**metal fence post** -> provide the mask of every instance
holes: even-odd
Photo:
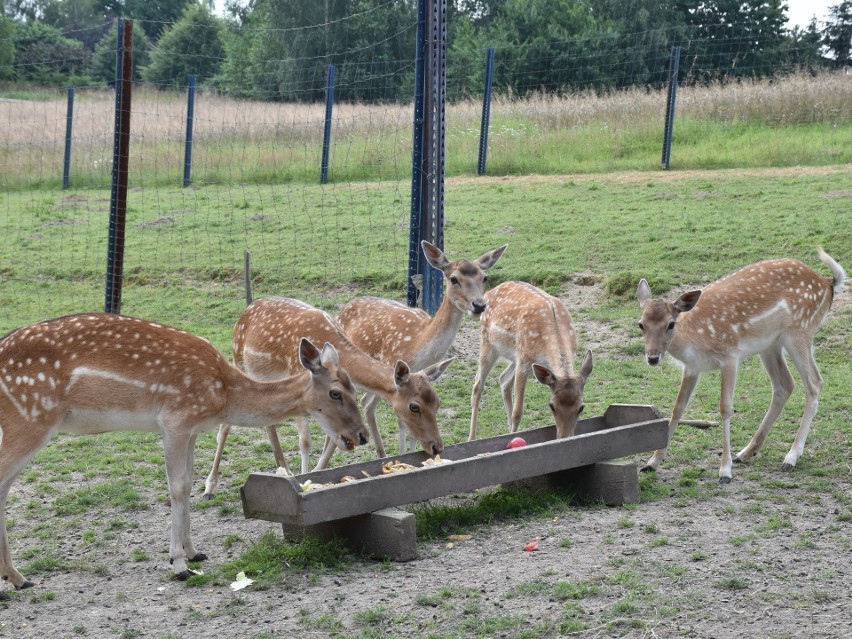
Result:
[[[485,175],[486,171],[486,162],[490,117],[493,71],[495,50],[494,47],[488,47],[486,57],[484,80],[483,105],[482,109],[480,139],[478,165],[477,171],[478,175]]]
[[[330,64],[328,68],[327,84],[326,89],[326,101],[325,120],[322,153],[321,176],[321,183],[324,184],[328,182],[328,172],[331,130],[331,125],[333,109],[335,76],[335,65]]]
[[[407,280],[407,305],[416,308],[419,291],[413,278],[422,273],[422,265],[425,261],[421,254],[420,244],[421,238],[421,217],[424,153],[423,143],[424,123],[424,74],[425,52],[425,22],[426,0],[417,0],[417,21],[415,63],[413,130],[411,206],[409,232],[409,254]]]
[[[108,241],[105,311],[109,313],[120,313],[123,269],[128,173],[132,70],[132,21],[119,18],[116,75],[115,127]]]
[[[67,90],[67,106],[66,127],[65,146],[63,168],[63,190],[67,189],[69,185],[69,180],[71,153],[72,137],[74,96],[75,90],[73,86],[69,86]]]
[[[188,75],[188,91],[187,114],[184,167],[183,184],[184,187],[188,186],[190,182],[192,155],[192,145],[193,131],[196,78],[195,74]]]
[[[671,52],[668,79],[668,86],[664,133],[664,139],[661,164],[662,169],[668,169],[670,165],[671,146],[676,98],[677,84],[681,46],[674,46]]]

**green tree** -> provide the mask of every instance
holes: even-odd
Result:
[[[0,80],[5,80],[13,77],[13,64],[15,57],[15,51],[13,39],[15,25],[13,21],[5,15],[4,1],[0,0]]]
[[[44,84],[56,84],[67,83],[74,76],[83,74],[88,69],[91,53],[86,50],[81,42],[63,36],[60,30],[37,21],[17,23],[14,34],[16,79]]]
[[[194,4],[194,0],[122,0],[120,7],[120,16],[134,20],[144,31],[149,40],[154,42],[160,37],[169,23],[175,23],[180,19],[188,5]]]
[[[150,63],[142,72],[142,76],[145,81],[164,86],[176,87],[185,85],[189,74],[195,74],[199,82],[210,81],[218,72],[225,53],[223,42],[223,25],[221,20],[215,17],[202,4],[190,4],[186,8],[180,20],[166,30],[158,41],[151,54]]]
[[[823,31],[823,43],[833,56],[838,66],[844,66],[852,64],[852,0],[845,0],[839,4],[829,7],[829,18]]]
[[[114,22],[111,27],[96,45],[92,61],[90,72],[93,78],[104,81],[110,85],[114,85],[115,73],[117,37]],[[133,80],[138,82],[142,77],[141,71],[149,64],[151,45],[143,29],[139,28],[134,24],[132,40],[133,58]]]

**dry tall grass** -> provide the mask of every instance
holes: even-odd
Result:
[[[196,181],[315,180],[319,170],[325,105],[240,101],[206,92],[196,97],[193,176]],[[745,81],[679,88],[676,117],[717,123],[749,123],[776,127],[817,123],[832,126],[852,124],[852,77],[839,73],[816,76],[797,75],[775,80]],[[541,94],[522,99],[496,95],[491,116],[513,135],[521,138],[533,128],[540,132],[600,127],[642,130],[659,128],[666,94],[637,88],[601,95],[586,93],[564,96]],[[412,119],[411,104],[337,104],[333,124],[332,173],[353,179],[402,179],[408,173]],[[0,189],[43,183],[54,184],[61,180],[66,121],[66,102],[63,94],[41,101],[0,100]],[[182,176],[187,99],[182,95],[137,86],[132,103],[131,169],[138,185],[179,181]],[[107,185],[111,168],[114,97],[109,90],[79,90],[76,98],[73,133],[72,180],[78,185]],[[447,106],[448,135],[478,137],[481,102],[473,100]]]

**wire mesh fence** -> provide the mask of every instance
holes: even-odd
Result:
[[[251,250],[256,295],[283,294],[328,306],[362,291],[392,290],[388,295],[404,299],[410,202],[415,15],[384,12],[394,3],[378,4],[371,9],[293,29],[243,29],[256,46],[247,51],[216,49],[207,23],[194,24],[194,53],[166,56],[162,37],[153,48],[134,39],[134,58],[187,70],[177,81],[158,80],[143,68],[133,86],[123,313],[147,315],[186,326],[203,325],[205,315],[223,312],[235,318],[243,303],[243,253]],[[673,168],[849,162],[848,127],[852,122],[852,75],[813,68],[793,49],[781,61],[763,59],[753,39],[695,28],[559,41],[540,38],[524,45],[495,44],[487,167],[489,175],[540,173],[562,174],[614,170],[659,170],[671,46],[682,46],[672,157]],[[76,86],[67,189],[62,190],[68,108],[65,87],[28,90],[0,101],[0,226],[8,239],[0,269],[0,296],[6,310],[0,330],[52,315],[102,309],[115,115],[113,88],[89,82]],[[446,176],[476,175],[479,152],[486,48],[478,59],[448,51]],[[94,52],[65,60],[27,58],[14,64],[34,78],[60,72],[73,84],[73,75],[115,59],[115,32],[101,29],[86,36],[99,43]],[[774,143],[772,132],[781,126],[826,139],[819,157]],[[328,183],[320,184],[328,64],[335,64],[335,99],[330,131]],[[192,118],[191,181],[184,189],[187,134],[187,87],[190,73],[198,73]],[[172,25],[136,21],[136,32],[169,31]],[[720,137],[732,140],[723,153],[705,141]],[[760,143],[767,148],[738,155],[737,145]]]

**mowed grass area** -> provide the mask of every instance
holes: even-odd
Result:
[[[793,256],[829,275],[813,254],[820,244],[852,272],[852,167],[848,165],[781,169],[449,179],[447,185],[445,246],[451,257],[475,257],[507,242],[509,248],[491,274],[490,285],[511,279],[531,281],[557,295],[589,291],[572,310],[582,347],[595,343],[595,368],[586,390],[587,415],[600,415],[610,403],[653,403],[668,415],[680,376],[673,364],[653,369],[644,364],[634,289],[639,277],[647,277],[658,294],[667,295],[707,283],[745,263],[768,257]],[[252,185],[131,191],[123,312],[177,325],[209,338],[228,354],[232,326],[243,306],[242,251],[251,248],[255,266],[255,296],[289,294],[333,311],[357,294],[370,293],[403,300],[407,247],[405,182],[323,187],[310,185]],[[168,494],[159,437],[130,433],[83,437],[59,436],[28,465],[11,491],[9,527],[15,561],[24,574],[43,584],[53,572],[106,576],[123,563],[166,579],[166,519],[155,537],[134,535],[141,519],[156,517]],[[535,620],[500,612],[475,589],[451,586],[419,592],[414,609],[379,605],[358,611],[348,627],[344,605],[329,612],[299,603],[298,622],[302,629],[339,636],[410,636],[411,624],[428,612],[427,628],[434,637],[542,637],[605,628],[611,636],[623,636],[705,607],[670,585],[712,559],[696,551],[671,565],[618,554],[592,579],[574,579],[553,571],[536,573],[500,595],[503,606],[546,597],[557,604],[554,612]],[[102,308],[108,192],[40,190],[0,195],[0,230],[6,238],[0,272],[1,332],[49,316]],[[797,550],[825,543],[825,537],[800,532],[786,519],[760,511],[759,504],[785,503],[792,491],[811,502],[830,498],[840,509],[826,519],[827,536],[837,537],[852,518],[848,465],[852,455],[852,366],[852,284],[841,296],[816,338],[816,357],[826,382],[805,454],[790,476],[777,470],[798,426],[805,395],[794,370],[797,388],[758,458],[734,469],[736,485],[751,493],[756,510],[727,513],[753,521],[761,536],[785,540],[793,533]],[[327,571],[354,580],[365,568],[336,544],[289,544],[271,532],[255,539],[227,533],[203,566],[206,575],[192,578],[190,594],[227,586],[238,571],[246,571],[266,593],[291,598]],[[417,505],[418,531],[424,543],[502,523],[571,518],[577,505],[565,496],[530,497],[500,490],[447,505]],[[642,500],[667,503],[682,519],[725,492],[716,484],[721,432],[679,428],[663,466],[675,479],[641,475]],[[198,437],[194,508],[216,514],[218,522],[241,517],[239,489],[250,472],[273,470],[272,452],[261,431],[233,429],[218,491],[214,501],[199,501],[215,446],[214,432]],[[446,444],[464,441],[468,433],[470,391],[476,369],[475,350],[463,352],[437,385]],[[734,451],[745,445],[769,404],[771,388],[757,358],[742,365],[736,393],[732,435]],[[641,506],[626,510],[601,542],[615,548],[628,537],[658,548],[679,541],[668,520],[642,524]],[[713,577],[715,596],[741,596],[757,578],[749,570],[751,537],[726,536],[733,554],[743,546],[740,573]],[[479,419],[480,437],[502,433],[507,428],[495,370],[487,384]],[[716,419],[719,374],[707,374],[699,383],[688,417]],[[174,611],[200,625],[223,613],[237,620],[251,615],[252,590],[211,611]],[[837,576],[810,577],[811,591],[794,603],[804,612],[819,611],[842,596],[829,591]],[[545,388],[531,381],[522,429],[551,423]],[[41,587],[12,595],[38,611],[63,596]],[[378,420],[390,454],[396,451],[396,422],[385,405]],[[292,423],[280,429],[283,444],[297,468],[297,438]],[[373,457],[370,444],[349,455],[335,454],[334,466]],[[559,542],[564,553],[587,540],[567,537]],[[314,428],[314,451],[322,444]],[[472,319],[462,325],[470,338]]]

